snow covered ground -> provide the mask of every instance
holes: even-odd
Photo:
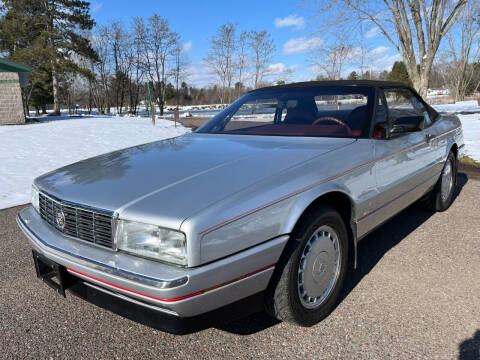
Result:
[[[447,113],[453,113],[458,115],[462,123],[465,146],[465,154],[477,161],[480,162],[480,107],[475,99],[468,101],[463,101],[452,104],[433,105],[433,106],[437,111]],[[470,114],[460,114],[462,113],[472,113]]]
[[[180,124],[175,128],[173,122],[161,119],[157,119],[155,127],[152,126],[150,119],[137,117],[107,117],[94,116],[82,118],[54,117],[45,118],[46,122],[19,126],[0,126],[0,209],[30,202],[30,189],[33,179],[39,175],[77,161],[122,148],[178,136],[191,131]]]
[[[434,109],[440,112],[454,113],[467,112],[480,112],[480,106],[479,106],[477,101],[475,100],[470,100],[468,101],[463,101],[457,102],[453,104],[443,104],[433,105]]]
[[[475,113],[477,114],[458,115],[462,123],[462,127],[463,131],[465,147],[465,154],[477,161],[480,162],[480,113]]]

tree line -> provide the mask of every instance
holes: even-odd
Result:
[[[23,63],[32,67],[29,85],[23,92],[27,105],[33,105],[37,110],[53,102],[54,106],[54,114],[59,114],[61,104],[72,104],[80,94],[89,108],[96,107],[100,113],[110,112],[112,106],[120,113],[125,110],[135,113],[140,102],[148,93],[163,114],[166,98],[172,94],[171,85],[168,80],[173,79],[178,94],[186,66],[179,35],[170,29],[168,20],[155,13],[147,19],[133,18],[128,27],[118,21],[107,25],[94,27],[94,22],[89,13],[89,2],[77,0],[6,0],[2,5],[2,16],[0,20],[0,39],[1,51],[7,54],[9,59]]]
[[[114,22],[109,25],[98,26],[88,35],[91,43],[97,55],[96,59],[86,59],[90,70],[93,75],[88,81],[89,97],[89,104],[95,104],[100,113],[109,112],[110,107],[115,107],[118,114],[126,110],[136,114],[139,103],[147,95],[158,107],[162,116],[167,99],[171,98],[172,89],[168,79],[175,79],[177,93],[181,82],[186,70],[185,58],[179,34],[171,30],[168,20],[155,13],[146,19],[139,17],[134,17],[128,27],[120,22]]]
[[[95,106],[101,113],[110,112],[110,107],[116,107],[119,114],[126,108],[135,114],[141,99],[146,97],[148,92],[163,114],[166,97],[172,97],[172,86],[166,79],[173,78],[176,85],[176,93],[180,92],[180,85],[185,72],[185,63],[179,35],[170,29],[168,20],[154,13],[149,19],[134,18],[128,28],[119,22],[114,22],[107,26],[95,26],[89,14],[89,2],[74,0],[5,0],[1,6],[2,16],[0,20],[0,48],[11,60],[23,63],[32,68],[29,84],[23,91],[26,106],[30,105],[45,112],[47,104],[54,104],[53,114],[59,114],[61,104],[72,104],[80,96],[90,109]]]
[[[210,46],[204,61],[211,71],[215,83],[205,88],[198,88],[187,84],[190,63],[180,35],[172,29],[167,19],[154,12],[149,18],[135,17],[127,24],[115,21],[107,25],[95,25],[90,15],[88,2],[79,0],[6,0],[0,6],[0,51],[10,59],[30,66],[32,70],[28,87],[22,90],[26,105],[45,113],[48,104],[54,103],[53,114],[59,114],[61,105],[81,103],[91,111],[94,107],[101,113],[108,113],[113,108],[119,113],[126,112],[137,113],[140,104],[154,102],[162,116],[166,104],[213,103],[225,103],[240,95],[249,88],[261,85],[275,49],[273,38],[268,32],[255,30],[238,32],[238,24],[229,23],[221,26],[210,40]]]
[[[211,85],[201,88],[188,84],[193,67],[179,33],[171,28],[168,19],[155,13],[146,18],[134,17],[127,24],[116,21],[106,25],[96,25],[90,14],[89,2],[81,0],[4,0],[0,5],[0,52],[9,59],[32,67],[29,84],[23,91],[25,104],[39,111],[45,111],[48,104],[53,104],[54,114],[58,114],[62,105],[81,104],[91,110],[96,107],[100,113],[108,113],[113,108],[118,113],[126,112],[137,113],[140,106],[154,102],[162,115],[166,105],[213,103],[228,103],[249,89],[271,84],[274,80],[272,66],[276,49],[272,35],[264,30],[240,30],[239,24],[229,23],[221,25],[209,40],[210,45],[203,60],[211,74]],[[312,74],[312,78],[323,79],[383,79],[404,81],[411,84],[424,96],[428,87],[447,87],[457,101],[479,90],[480,84],[480,4],[475,0],[385,0],[381,6],[374,0],[339,0],[333,8],[330,0],[314,1],[317,12],[316,18],[329,33],[322,45],[312,50],[308,60],[318,75]],[[366,24],[376,27],[380,35],[387,39],[399,53],[401,60],[396,62],[391,71],[378,71],[372,66],[379,55],[364,43],[363,31]],[[288,71],[281,77],[283,82],[288,79]]]

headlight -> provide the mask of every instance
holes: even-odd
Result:
[[[31,202],[33,207],[39,212],[39,192],[38,188],[34,185],[32,185],[31,192]]]
[[[183,265],[187,265],[186,239],[184,234],[178,231],[163,228],[156,226],[132,221],[122,220],[118,220],[117,231],[117,245],[118,249],[148,258]]]

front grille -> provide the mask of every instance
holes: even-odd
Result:
[[[78,205],[68,204],[55,200],[50,197],[40,193],[39,198],[40,214],[43,219],[59,231],[67,235],[96,244],[111,248],[113,244],[112,219],[112,213],[107,211],[94,210]],[[64,226],[59,225],[57,221],[57,216],[63,212],[64,216]]]

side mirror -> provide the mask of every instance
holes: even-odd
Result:
[[[422,116],[407,116],[405,117],[400,117],[395,120],[393,124],[392,128],[390,132],[391,134],[395,134],[409,132],[413,132],[423,130],[424,126],[424,122],[425,118]]]

